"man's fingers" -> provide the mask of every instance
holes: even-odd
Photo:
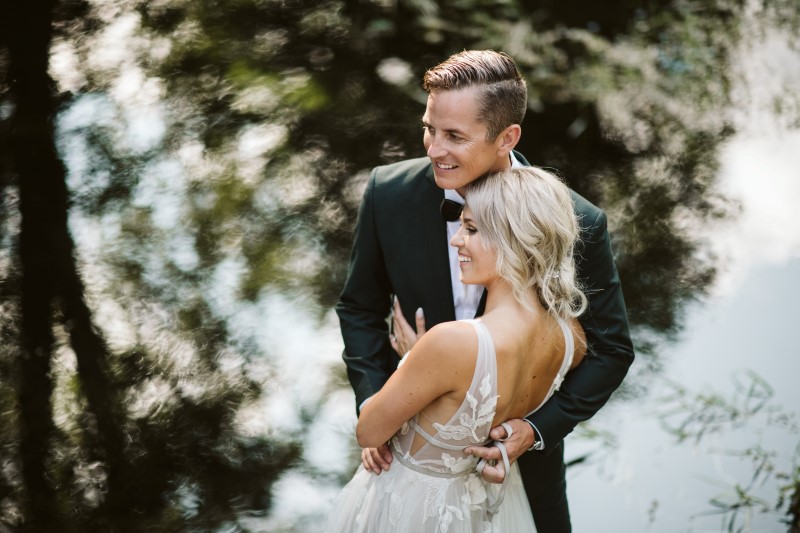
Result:
[[[393,458],[392,453],[388,445],[384,445],[377,449],[379,454],[387,465],[387,471],[388,469],[388,465],[392,462]]]
[[[505,477],[505,470],[502,462],[498,462],[495,466],[487,464],[481,473],[482,478],[488,482],[497,484],[502,483]]]
[[[475,446],[473,447],[469,447],[464,450],[464,454],[465,453],[478,457],[489,460],[502,460],[502,456],[500,450],[496,447],[485,447]]]
[[[490,430],[489,436],[494,440],[501,440],[507,438],[507,433],[506,429],[502,426],[496,426]]]
[[[386,445],[379,448],[364,448],[361,455],[364,468],[376,474],[380,474],[383,471],[389,470],[391,461],[391,453]],[[384,450],[389,452],[389,456],[388,460],[382,454]]]
[[[362,457],[362,464],[365,469],[376,474],[380,474],[381,470],[375,464],[369,451],[370,450],[366,448],[362,450],[361,459]]]
[[[513,419],[506,422],[512,427],[512,436],[504,441],[508,456],[511,463],[515,461],[530,448],[534,441],[535,436],[530,424],[521,419]],[[507,439],[507,430],[502,426],[496,426],[490,430],[490,437],[495,440]]]
[[[391,461],[391,453],[389,450],[387,445],[384,445],[378,448],[370,448],[370,453],[373,461],[380,469],[385,470],[389,470],[390,465]],[[386,456],[388,451],[388,457]]]

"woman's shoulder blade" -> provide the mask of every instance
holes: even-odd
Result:
[[[429,330],[421,339],[419,343],[424,343],[421,347],[425,348],[425,352],[435,354],[439,357],[453,357],[457,359],[467,352],[473,351],[477,352],[477,335],[474,326],[464,321],[451,321],[438,324]]]

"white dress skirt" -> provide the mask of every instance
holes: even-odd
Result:
[[[330,533],[530,533],[536,530],[517,464],[511,465],[503,485],[486,483],[477,471],[478,459],[462,452],[467,446],[487,445],[497,400],[497,377],[495,347],[489,332],[479,319],[466,321],[474,325],[478,335],[478,355],[471,385],[461,405],[445,423],[431,423],[435,432],[431,434],[418,425],[419,414],[407,422],[389,443],[394,459],[389,470],[377,475],[360,466],[352,479],[338,496],[324,531]],[[561,323],[567,342],[562,366],[542,405],[559,386],[570,367],[574,348],[571,332],[565,323]],[[416,435],[428,441],[414,453],[410,453]]]

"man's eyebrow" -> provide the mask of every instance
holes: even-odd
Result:
[[[448,133],[456,134],[460,136],[465,136],[465,133],[458,129],[444,129],[443,132]],[[422,120],[422,122],[423,126],[434,129],[436,129],[431,126],[431,124],[424,120]]]

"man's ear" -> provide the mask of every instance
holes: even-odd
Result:
[[[499,151],[505,152],[509,152],[515,148],[521,137],[521,126],[518,124],[512,124],[502,131],[497,140],[498,145],[497,146]]]

